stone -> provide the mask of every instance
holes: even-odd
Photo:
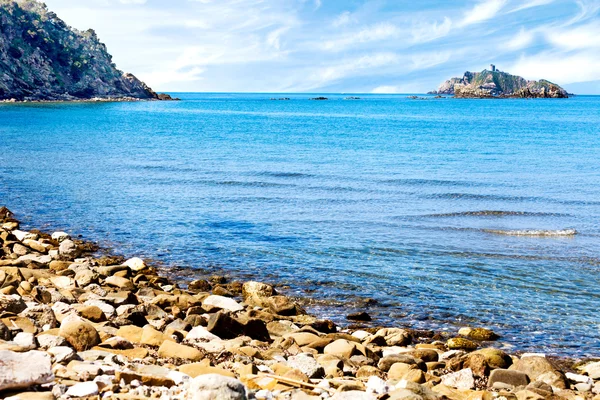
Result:
[[[96,382],[81,382],[77,383],[69,388],[66,393],[66,396],[74,397],[76,398],[93,396],[98,395],[99,391],[98,386]]]
[[[208,281],[200,279],[202,280],[196,280],[191,282],[188,286],[189,290],[201,292],[209,292],[212,288],[211,284]]]
[[[513,364],[509,369],[522,372],[528,375],[531,381],[535,381],[539,380],[559,389],[564,389],[568,388],[567,382],[565,377],[547,358],[540,356],[527,356],[520,359]]]
[[[85,306],[81,306],[75,307],[80,316],[84,318],[93,322],[101,322],[106,321],[106,316],[100,308],[96,306],[87,306],[83,305]]]
[[[109,319],[115,316],[116,312],[115,307],[103,301],[99,300],[95,300],[91,299],[92,300],[88,300],[83,303],[86,306],[93,306],[98,308],[103,312],[107,319]]]
[[[380,378],[385,378],[386,374],[382,371],[375,367],[367,365],[360,367],[355,374],[356,378],[361,379],[372,377],[374,376]],[[391,376],[390,379],[394,379]]]
[[[465,390],[474,388],[475,382],[473,374],[471,369],[467,368],[457,372],[442,376],[442,383],[447,386],[453,387],[453,388]]]
[[[214,295],[210,295],[204,299],[202,303],[203,307],[215,308],[232,312],[242,311],[244,308],[238,303],[233,299],[227,297]]]
[[[240,322],[226,314],[222,312],[218,312],[210,316],[207,327],[207,331],[223,339],[232,339],[238,337],[244,333],[244,327]]]
[[[222,340],[218,336],[209,332],[206,328],[201,326],[197,326],[190,330],[185,337],[186,341],[205,341]]]
[[[185,359],[193,361],[199,361],[203,359],[203,354],[198,350],[192,347],[183,345],[170,341],[166,341],[161,344],[158,350],[158,356],[162,358],[178,358]]]
[[[66,239],[61,242],[59,246],[59,255],[61,259],[68,260],[72,260],[78,257],[81,253],[79,249],[75,243],[71,239]]]
[[[409,371],[416,368],[416,366],[414,365],[398,362],[399,363],[395,363],[389,367],[388,372],[388,378],[391,379],[395,379],[399,380],[403,378]]]
[[[401,363],[410,365],[414,365],[421,369],[426,370],[424,363],[418,361],[413,357],[409,355],[405,354],[395,354],[391,355],[385,356],[379,360],[378,364],[378,368],[384,371],[388,371],[392,366],[393,364],[397,363]]]
[[[397,328],[382,328],[375,333],[375,335],[384,337],[388,346],[405,346],[411,343],[412,339],[410,333],[403,329]]]
[[[320,339],[320,337],[313,333],[307,332],[297,332],[289,334],[284,334],[283,338],[289,338],[293,339],[296,344],[301,347],[308,345]]]
[[[66,270],[71,265],[71,261],[66,261],[52,260],[49,265],[49,269],[53,271],[58,272]]]
[[[26,388],[36,385],[45,384],[50,382],[55,379],[52,370],[51,359],[49,355],[43,352],[37,351],[31,351],[24,353],[18,353],[4,350],[0,352],[0,390]]]
[[[47,305],[37,305],[27,309],[21,313],[22,316],[30,319],[34,322],[35,326],[41,329],[45,327],[52,329],[58,327],[58,322],[54,313],[51,307]]]
[[[272,296],[267,299],[270,311],[277,315],[290,316],[297,314],[297,308],[295,303],[290,299],[286,296],[281,296]]]
[[[300,354],[296,356],[290,356],[287,360],[286,364],[291,368],[297,369],[311,379],[316,379],[323,378],[325,374],[324,368],[311,356],[306,354]]]
[[[22,332],[20,332],[15,335],[13,342],[17,344],[19,346],[24,349],[31,350],[35,349],[37,346],[36,338],[35,338],[34,334],[30,333]]]
[[[105,284],[125,290],[134,290],[135,287],[132,281],[126,278],[117,276],[110,276],[105,279]]]
[[[476,351],[469,354],[468,357],[475,355],[480,355],[484,356],[487,363],[490,369],[496,369],[498,368],[503,369],[507,369],[513,362],[511,357],[506,353],[504,351],[492,348],[485,348]]]
[[[362,391],[351,390],[337,393],[330,399],[332,400],[375,400],[378,398],[373,394]]]
[[[478,349],[478,345],[472,341],[464,338],[458,337],[456,338],[452,338],[447,341],[447,345],[448,349],[453,350],[465,350],[470,351]]]
[[[500,337],[491,330],[486,328],[473,328],[467,327],[465,328],[461,328],[458,333],[459,335],[464,336],[470,339],[481,341],[491,341],[496,340]]]
[[[137,257],[133,257],[135,258],[131,258],[124,262],[124,266],[125,265],[131,270],[135,272],[138,272],[143,270],[147,268],[145,262],[141,259]]]
[[[60,327],[59,334],[67,340],[76,351],[84,351],[90,349],[100,343],[100,337],[94,326],[84,320],[73,318],[69,318],[64,320]]]
[[[167,376],[168,372],[161,374],[149,374],[126,371],[116,371],[115,378],[117,382],[123,381],[127,384],[131,384],[132,381],[137,381],[146,386],[158,386],[165,387],[169,388],[175,385],[175,381]]]
[[[235,374],[233,372],[220,368],[211,366],[207,359],[202,362],[187,364],[183,365],[179,367],[179,371],[193,378],[202,375],[216,374],[228,377],[235,378]]]
[[[349,358],[356,353],[356,344],[347,340],[343,339],[339,339],[325,346],[324,350],[324,354],[330,354],[347,358]]]
[[[189,399],[192,400],[247,400],[246,390],[244,386],[239,380],[222,376],[217,374],[209,374],[207,375],[202,375],[195,378],[190,382]]]
[[[48,348],[47,353],[53,356],[54,362],[59,364],[63,363],[67,363],[75,359],[77,355],[73,349],[69,347],[65,346],[57,346],[55,347]]]
[[[522,386],[528,386],[529,380],[527,374],[517,371],[510,370],[504,369],[494,369],[490,374],[488,383],[488,387],[498,389],[511,389],[515,387]]]
[[[580,368],[583,372],[587,373],[589,377],[595,380],[596,380],[600,379],[600,362],[593,362],[587,364]]]
[[[153,346],[160,346],[163,342],[168,341],[174,341],[170,336],[166,335],[150,326],[151,325],[147,325],[143,327],[142,332],[140,339],[140,343],[143,344]]]
[[[352,321],[360,321],[367,322],[373,320],[367,312],[361,311],[363,312],[359,312],[348,314],[345,318]]]
[[[23,256],[29,253],[30,250],[25,246],[22,245],[18,243],[14,244],[12,251],[15,254],[18,256]]]
[[[51,392],[31,392],[22,392],[13,396],[7,397],[6,396],[5,400],[55,400],[55,395]]]
[[[242,295],[245,303],[252,306],[267,307],[269,306],[268,302],[268,298],[272,296],[276,295],[274,288],[270,285],[258,282],[251,281],[243,284],[242,287]]]
[[[70,236],[66,233],[61,231],[57,231],[57,232],[52,233],[51,238],[59,243],[64,241],[70,239]]]
[[[96,282],[98,278],[98,275],[92,271],[88,269],[82,269],[78,271],[77,271],[74,278],[77,284],[77,286],[81,288],[89,285]]]
[[[17,314],[21,312],[27,308],[27,306],[23,300],[19,295],[0,295],[0,311],[5,312]]]
[[[56,276],[50,279],[50,280],[55,287],[60,290],[61,289],[73,289],[76,287],[76,283],[74,279],[68,276]]]

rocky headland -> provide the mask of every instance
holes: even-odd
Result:
[[[569,96],[566,90],[558,85],[546,80],[533,81],[501,71],[496,70],[495,66],[492,66],[490,70],[484,70],[481,72],[465,72],[462,78],[451,78],[440,85],[437,91],[430,92],[430,94],[447,95],[453,95],[457,98],[566,98]]]
[[[433,335],[400,327],[341,327],[310,315],[294,299],[277,292],[275,287],[267,283],[230,281],[222,276],[198,276],[187,282],[174,281],[159,273],[157,269],[142,259],[110,255],[93,244],[73,239],[65,232],[46,233],[36,230],[23,231],[11,212],[0,207],[0,397],[8,399],[143,399],[147,398],[213,400],[274,399],[308,400],[313,399],[355,400],[396,399],[418,400],[559,399],[600,399],[600,361],[555,360],[542,354],[509,354],[493,346],[499,336],[487,328],[465,327],[450,335]],[[354,321],[369,320],[365,311],[351,316]]]
[[[86,100],[171,100],[170,96],[163,94],[159,95],[132,74],[118,71],[106,47],[99,39],[92,29],[82,32],[70,27],[42,3],[35,0],[0,0],[0,101],[63,101]]]

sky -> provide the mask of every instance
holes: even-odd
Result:
[[[119,69],[132,73],[156,90],[174,92],[271,92],[422,93],[435,89],[445,80],[468,71],[480,71],[494,63],[498,69],[530,79],[548,79],[577,94],[600,94],[600,0],[235,0],[45,0],[46,5],[68,24],[80,30],[94,29],[107,47]]]

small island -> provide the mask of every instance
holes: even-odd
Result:
[[[164,94],[158,94],[132,74],[118,70],[106,48],[92,29],[82,32],[70,27],[54,13],[48,10],[45,4],[34,0],[12,1],[0,0],[0,101],[85,101],[89,100],[102,101],[172,100],[171,96]]]
[[[457,98],[568,98],[568,94],[566,90],[556,84],[543,79],[538,81],[528,80],[521,77],[497,70],[495,65],[491,64],[490,70],[485,69],[481,72],[465,72],[462,78],[451,78],[440,85],[437,91],[430,92],[429,94],[446,95],[453,95]]]

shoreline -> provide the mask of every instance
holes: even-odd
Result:
[[[398,327],[363,326],[368,315],[358,313],[343,328],[306,313],[302,300],[279,294],[276,286],[255,281],[228,281],[224,276],[211,276],[186,283],[166,277],[168,269],[148,265],[141,259],[118,256],[92,243],[74,240],[63,232],[20,231],[20,224],[6,208],[0,207],[0,311],[0,352],[10,367],[0,365],[0,395],[20,399],[18,392],[38,391],[38,398],[71,398],[93,396],[104,398],[145,398],[151,396],[164,398],[203,399],[211,393],[224,399],[305,399],[316,398],[351,399],[444,399],[539,398],[600,399],[600,363],[530,354],[510,354],[493,348],[498,338],[494,332],[480,327],[464,328],[451,337],[439,332],[428,332]],[[200,271],[186,271],[190,278]]]

